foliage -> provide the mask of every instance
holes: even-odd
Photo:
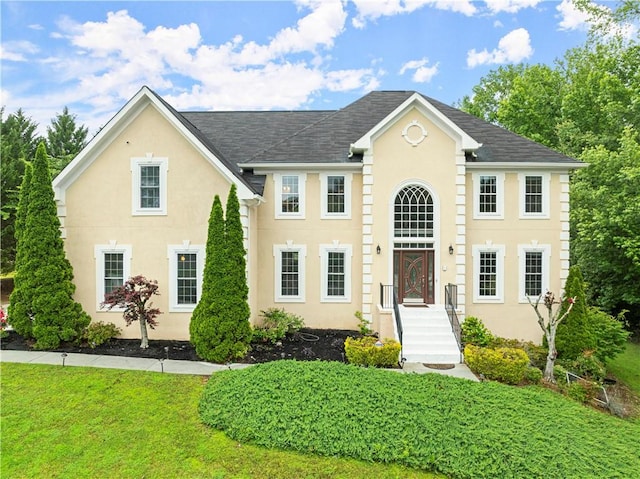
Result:
[[[543,374],[540,368],[530,366],[525,370],[524,379],[527,383],[532,384],[539,384],[542,380]]]
[[[566,378],[567,370],[563,366],[556,364],[553,369],[554,379],[557,385],[562,386],[567,384],[567,376]]]
[[[568,298],[576,297],[576,301],[572,309],[563,322],[558,325],[556,336],[556,347],[559,358],[576,359],[586,350],[593,350],[595,346],[595,332],[593,326],[589,321],[588,307],[586,301],[586,296],[584,288],[584,280],[579,266],[575,265],[570,268],[565,285],[564,297],[565,301],[562,302],[560,308],[560,314],[563,314],[569,308]]]
[[[584,378],[592,380],[601,384],[606,374],[606,369],[603,363],[594,355],[592,351],[585,351],[573,361],[571,371]]]
[[[345,353],[347,360],[350,364],[369,367],[369,366],[378,367],[389,368],[397,366],[401,349],[401,344],[393,339],[387,338],[380,342],[376,337],[370,336],[366,336],[361,338],[356,338],[348,337],[345,342]]]
[[[304,327],[304,319],[297,315],[287,312],[282,308],[271,308],[261,311],[262,324],[253,330],[253,339],[259,341],[274,343],[282,339],[288,334],[295,333]]]
[[[35,347],[43,349],[55,348],[63,341],[70,341],[78,337],[89,323],[91,318],[82,310],[81,305],[73,300],[75,290],[72,267],[66,257],[60,231],[60,225],[48,168],[48,160],[45,147],[42,142],[38,147],[33,164],[33,168],[28,195],[26,196],[27,210],[23,231],[19,233],[19,267],[14,278],[15,286],[10,298],[10,309],[9,314],[17,332],[24,336],[36,338]]]
[[[566,391],[567,396],[574,400],[583,404],[587,404],[592,402],[594,398],[596,398],[598,393],[601,388],[597,382],[591,381],[584,379],[579,379],[570,383],[567,388]]]
[[[215,195],[209,219],[206,255],[201,298],[193,313],[190,324],[190,339],[200,357],[209,361],[221,363],[243,356],[247,352],[252,336],[252,331],[249,322],[250,310],[247,302],[248,290],[246,282],[246,268],[242,226],[240,221],[239,208],[235,185],[232,185],[227,202],[227,219],[225,223],[221,200]]]
[[[607,362],[607,367],[608,371],[634,391],[638,395],[640,395],[640,344],[628,342],[624,351],[619,355]]]
[[[606,363],[624,351],[628,339],[630,334],[625,328],[624,311],[618,314],[617,319],[595,307],[590,307],[588,311],[589,323],[595,333],[595,341],[594,354],[602,361]]]
[[[548,352],[548,348],[543,345],[538,345],[530,341],[524,341],[510,338],[494,337],[492,341],[487,345],[492,348],[515,348],[524,350],[529,358],[531,366],[540,369],[544,369]]]
[[[156,317],[162,312],[157,308],[152,308],[151,296],[158,295],[158,284],[156,280],[150,280],[141,275],[138,275],[127,279],[123,285],[115,288],[110,292],[106,294],[101,306],[110,310],[116,307],[124,309],[123,317],[128,327],[132,322],[138,321],[140,325],[141,335],[141,348],[145,349],[148,348],[148,341],[147,324],[152,330],[157,324]]]
[[[5,478],[38,479],[45,478],[142,478],[218,479],[227,478],[277,479],[378,478],[436,479],[435,475],[400,466],[268,449],[239,443],[220,432],[203,427],[197,414],[198,402],[206,382],[201,376],[162,374],[152,372],[10,363],[1,362],[2,379],[0,383],[2,401],[2,447],[0,477]],[[154,447],[132,447],[132,444],[148,444]]]
[[[6,338],[8,335],[6,329],[8,325],[6,315],[3,308],[1,306],[0,309],[0,338]]]
[[[99,321],[97,322],[92,322],[85,330],[82,337],[90,346],[92,349],[107,342],[111,339],[119,336],[123,331],[112,323],[106,323]]]
[[[391,371],[326,362],[277,361],[244,369],[217,373],[210,378],[200,403],[200,415],[205,424],[223,431],[234,440],[275,449],[287,449],[328,456],[350,457],[382,463],[396,462],[423,470],[438,471],[454,478],[633,477],[640,466],[634,439],[640,435],[640,426],[581,406],[542,387],[513,388],[497,383],[481,383],[435,374],[401,374]],[[549,442],[563,446],[549,448]]]
[[[364,317],[362,311],[356,311],[354,314],[358,321],[358,328],[361,335],[372,335],[373,331],[370,327],[371,323],[366,319]]]
[[[51,126],[47,127],[47,149],[51,157],[53,178],[85,147],[88,128],[84,126],[76,126],[76,116],[69,113],[68,107],[65,106],[62,113],[57,115],[51,121]]]
[[[485,348],[468,344],[464,350],[465,361],[469,367],[474,373],[483,375],[487,379],[494,380],[513,385],[521,383],[524,379],[529,367],[529,359],[526,353],[522,349],[512,348]]]
[[[465,318],[461,326],[461,339],[463,345],[471,344],[482,347],[488,346],[494,339],[494,337],[479,318],[471,316]]]

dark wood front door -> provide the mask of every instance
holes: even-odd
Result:
[[[435,277],[434,250],[406,251],[399,250],[399,273],[398,296],[401,303],[405,305],[416,305],[433,304],[435,301]]]

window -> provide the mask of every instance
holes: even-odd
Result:
[[[474,193],[474,218],[482,219],[483,218],[502,219],[504,215],[504,173],[477,173],[473,175]]]
[[[351,302],[351,265],[352,249],[351,245],[340,245],[337,241],[333,244],[320,245],[321,271],[321,302]]]
[[[351,188],[352,174],[324,174],[320,174],[321,190],[321,218],[340,218],[349,219],[351,216]]]
[[[528,302],[526,297],[536,298],[547,291],[549,287],[549,271],[550,245],[541,245],[533,246],[519,245],[520,277],[520,302]]]
[[[126,280],[130,277],[131,265],[131,245],[117,245],[116,241],[113,244],[105,245],[96,245],[94,248],[94,255],[96,263],[96,309],[101,310],[101,304],[104,300],[105,294],[110,292],[117,287],[123,285]]]
[[[520,196],[520,218],[549,218],[549,190],[550,176],[547,172],[540,174],[519,174]]]
[[[306,246],[288,244],[286,245],[274,245],[275,269],[275,301],[282,302],[304,302],[305,298],[305,268]]]
[[[181,245],[168,245],[169,272],[169,308],[171,312],[192,312],[200,299],[204,266],[205,251],[205,247],[201,245],[196,245],[185,244]]]
[[[275,217],[281,219],[288,218],[303,219],[305,216],[305,190],[306,174],[274,174],[275,188]]]
[[[168,158],[154,158],[150,156],[146,158],[132,158],[131,162],[132,178],[132,215],[167,215],[167,182]]]
[[[429,192],[424,188],[418,185],[411,185],[402,189],[397,195],[394,201],[394,238],[433,238],[434,234],[434,208],[433,199]]]
[[[473,245],[472,250],[474,270],[474,302],[479,303],[487,302],[492,303],[502,303],[504,300],[504,265],[505,247],[502,245]]]

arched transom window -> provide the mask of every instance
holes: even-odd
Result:
[[[397,194],[394,204],[394,238],[433,238],[434,234],[433,230],[434,226],[434,211],[433,200],[429,192],[424,188],[418,185],[411,185],[404,188]]]

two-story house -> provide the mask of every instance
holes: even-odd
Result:
[[[188,339],[190,316],[200,296],[209,212],[215,193],[225,202],[231,183],[238,187],[247,253],[247,275],[252,321],[258,322],[260,311],[277,306],[302,316],[310,328],[356,329],[358,310],[383,337],[396,335],[402,327],[405,355],[409,360],[451,361],[458,351],[445,336],[452,336],[444,305],[448,299],[460,317],[479,316],[496,335],[539,341],[542,336],[526,297],[561,290],[569,269],[569,173],[582,163],[413,91],[373,91],[343,109],[328,111],[179,112],[145,86],[112,119],[54,181],[66,250],[74,269],[78,300],[93,319],[121,323],[120,314],[99,309],[105,293],[132,275],[141,274],[159,281],[161,295],[154,303],[164,312],[150,338]],[[137,332],[126,328],[124,334],[134,336]]]

